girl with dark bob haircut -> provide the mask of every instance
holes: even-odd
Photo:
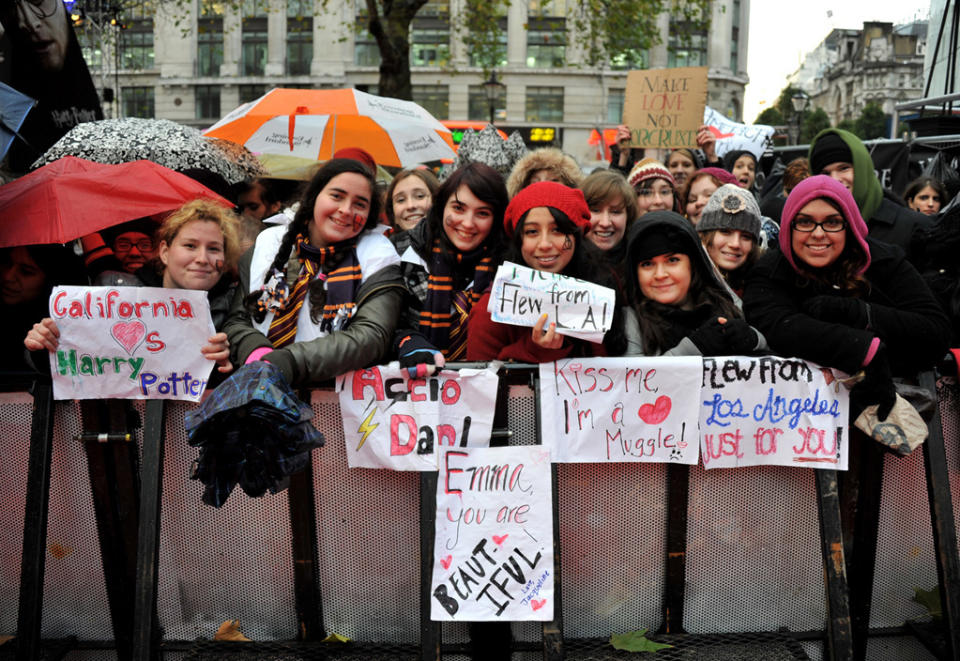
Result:
[[[255,246],[239,263],[240,287],[225,328],[231,344],[231,355],[236,365],[263,359],[278,366],[289,383],[296,386],[328,379],[345,372],[382,362],[393,334],[403,292],[397,253],[378,228],[379,207],[373,175],[362,163],[349,159],[333,159],[320,168],[307,187],[296,215],[288,227],[276,226],[259,233]]]

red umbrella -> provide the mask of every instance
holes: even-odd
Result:
[[[36,244],[64,243],[129,220],[169,212],[194,199],[204,198],[231,208],[231,203],[191,178],[152,162],[143,160],[116,165],[107,165],[68,156],[40,168],[0,188],[0,247]]]

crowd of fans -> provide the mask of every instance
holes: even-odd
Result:
[[[857,406],[892,403],[893,377],[909,376],[934,364],[958,339],[957,214],[940,182],[925,177],[909,185],[900,201],[882,188],[863,143],[845,130],[829,129],[815,137],[808,156],[785,165],[781,189],[761,195],[757,188],[757,157],[749,152],[732,152],[718,159],[708,132],[701,132],[701,150],[675,149],[663,163],[627,148],[614,151],[611,168],[584,175],[574,159],[555,148],[535,150],[496,167],[464,158],[438,178],[425,166],[401,171],[387,185],[376,180],[377,164],[363,149],[345,149],[302,184],[265,179],[236,184],[195,176],[235,204],[233,211],[210,202],[192,201],[162,220],[138,219],[83,238],[81,251],[69,246],[25,246],[0,251],[3,308],[9,320],[2,367],[14,370],[43,369],[60,333],[45,311],[54,284],[98,284],[175,287],[208,291],[216,333],[199,350],[225,374],[256,359],[274,363],[294,387],[319,382],[367,365],[397,360],[413,374],[430,374],[449,361],[498,359],[537,363],[570,356],[774,354],[796,356],[865,376],[852,393]],[[544,315],[532,329],[493,322],[485,304],[498,265],[506,260],[608,286],[617,293],[617,314],[601,344],[557,334],[556,320]]]

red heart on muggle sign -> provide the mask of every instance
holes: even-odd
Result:
[[[671,399],[665,395],[658,397],[654,404],[643,404],[638,411],[638,416],[647,424],[652,425],[656,425],[664,421],[668,416],[671,410],[672,404]]]

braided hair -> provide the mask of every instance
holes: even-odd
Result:
[[[274,257],[264,276],[264,285],[275,269],[284,274],[298,235],[308,236],[310,223],[314,218],[314,208],[317,198],[324,189],[336,176],[346,173],[358,173],[369,181],[371,191],[367,219],[361,232],[372,229],[379,223],[380,207],[379,197],[374,192],[376,182],[374,176],[366,166],[359,161],[341,158],[330,160],[317,171],[305,190],[298,209],[286,232]],[[315,323],[319,323],[326,294],[323,283],[318,277],[309,284],[308,297],[311,307],[311,318]],[[258,289],[248,293],[244,300],[245,307],[258,324],[266,318],[266,309],[261,309],[258,305],[261,293]]]

